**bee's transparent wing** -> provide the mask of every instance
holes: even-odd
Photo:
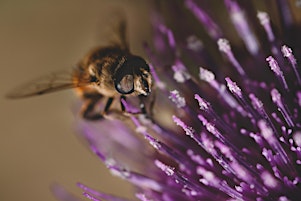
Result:
[[[121,18],[118,23],[117,26],[117,32],[120,42],[122,48],[128,50],[129,50],[129,45],[127,35],[127,24],[125,18]]]
[[[16,88],[6,95],[8,98],[15,99],[28,97],[45,94],[57,91],[88,85],[90,81],[86,80],[82,80],[78,81],[74,79],[73,80],[73,75],[71,71],[58,71],[60,72],[55,72],[41,77],[24,84],[23,84]]]
[[[115,14],[107,16],[104,20],[102,17],[102,20],[98,27],[99,27],[98,33],[98,37],[96,37],[100,40],[98,41],[105,42],[105,45],[114,45],[118,46],[122,49],[129,50],[128,36],[127,33],[127,24],[126,15],[124,11],[120,9],[116,8],[114,8],[111,12]]]

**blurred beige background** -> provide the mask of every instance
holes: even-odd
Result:
[[[76,187],[76,182],[81,181],[88,185],[109,193],[130,197],[131,187],[124,181],[111,175],[93,154],[83,146],[74,133],[72,107],[76,99],[71,90],[54,93],[43,96],[19,100],[8,100],[4,98],[5,93],[19,84],[54,71],[71,68],[89,49],[97,45],[102,29],[100,25],[105,25],[109,18],[116,13],[116,7],[124,10],[129,22],[129,30],[131,49],[138,54],[142,51],[141,41],[149,37],[149,24],[147,20],[149,14],[147,10],[149,6],[146,1],[134,0],[43,0],[0,0],[0,83],[0,116],[1,127],[0,152],[0,201],[13,201],[17,200],[30,201],[40,200],[47,201],[52,201],[56,200],[50,192],[49,187],[53,182],[58,182],[75,194],[81,196],[81,190]]]

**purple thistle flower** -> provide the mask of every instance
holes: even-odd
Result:
[[[156,11],[153,16],[154,39],[152,45],[145,45],[156,86],[156,99],[153,118],[149,119],[142,116],[131,116],[123,121],[117,120],[108,120],[95,123],[79,121],[82,135],[98,158],[105,163],[112,173],[132,183],[137,189],[136,198],[141,201],[162,200],[168,201],[179,200],[274,200],[284,201],[301,199],[301,89],[300,68],[301,53],[300,26],[294,20],[294,15],[289,9],[289,1],[277,0],[277,10],[258,10],[251,3],[232,0],[225,0],[223,4],[216,4],[222,9],[214,10],[215,3],[201,4],[193,0],[185,0],[181,2],[165,2],[161,5],[166,16]],[[86,197],[92,200],[120,201],[125,199],[102,193],[80,183],[77,185],[83,190]],[[138,111],[131,102],[123,102],[127,111]],[[276,13],[281,22],[281,26],[276,26],[275,19],[269,16]],[[218,12],[221,12],[225,19],[219,19]],[[236,34],[230,34],[225,28],[233,30]],[[263,3],[258,6],[270,7]]]

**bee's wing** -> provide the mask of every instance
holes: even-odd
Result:
[[[118,35],[119,41],[120,39],[120,44],[123,49],[129,50],[129,45],[127,35],[127,24],[125,18],[121,18],[119,22],[118,23],[116,32]]]
[[[90,84],[91,83],[87,80],[83,80],[77,81],[74,79],[73,80],[73,76],[72,72],[68,71],[58,71],[60,72],[55,72],[31,81],[20,86],[12,90],[10,90],[12,91],[5,96],[8,98],[15,99],[29,97],[53,92],[66,89],[78,87],[83,86]]]
[[[104,20],[103,17],[101,21],[99,24],[98,33],[98,37],[99,41],[104,42],[105,40],[105,45],[115,45],[125,50],[129,50],[128,36],[127,33],[127,24],[126,15],[124,11],[118,8],[114,8],[111,12],[115,14],[107,16]]]
[[[113,44],[120,46],[122,49],[129,50],[128,36],[127,33],[127,25],[125,13],[119,10],[115,16],[110,19],[111,23],[110,21],[110,42]]]

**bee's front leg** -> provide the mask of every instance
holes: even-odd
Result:
[[[139,113],[135,113],[126,111],[126,108],[123,102],[123,100],[126,101],[126,96],[122,95],[121,97],[120,95],[120,102],[121,110],[123,114],[123,115],[128,116],[134,115]]]
[[[111,97],[109,98],[108,99],[104,109],[104,113],[107,113],[109,110],[112,103],[114,99],[114,98]]]
[[[126,98],[123,94],[120,98],[120,103],[122,112],[125,112],[125,107],[122,101],[122,100],[126,100]]]

